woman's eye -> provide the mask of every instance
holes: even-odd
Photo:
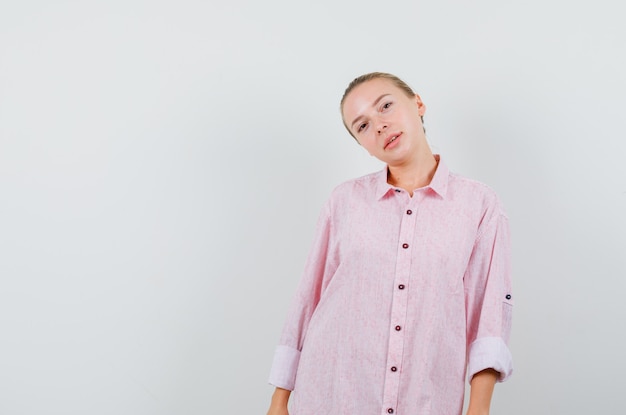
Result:
[[[368,123],[362,123],[364,124],[360,124],[358,128],[358,132],[359,132],[366,128],[367,124]]]
[[[383,109],[387,109],[391,107],[392,103],[391,102],[387,102],[389,103],[385,103],[383,106]]]

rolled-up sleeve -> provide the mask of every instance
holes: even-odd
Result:
[[[512,357],[508,345],[511,328],[513,297],[511,282],[511,270],[510,237],[508,219],[497,203],[490,210],[480,228],[466,272],[464,281],[467,316],[467,336],[468,358],[467,374],[469,382],[475,374],[485,369],[491,368],[499,372],[498,381],[503,382],[511,376],[513,369]]]
[[[277,387],[290,390],[294,390],[295,381],[300,355],[300,351],[291,347],[284,345],[278,345],[275,351],[273,362],[270,372],[269,383]]]
[[[312,246],[305,265],[303,274],[288,313],[279,344],[276,348],[272,365],[270,372],[269,383],[277,387],[289,390],[294,389],[299,360],[305,335],[312,316],[324,290],[328,284],[330,278],[333,274],[336,267],[335,257],[332,253],[331,233],[330,200],[325,206],[319,217]]]

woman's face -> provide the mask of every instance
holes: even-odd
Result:
[[[421,118],[425,112],[425,107],[419,96],[410,97],[402,90],[386,79],[378,78],[366,82],[356,87],[349,93],[344,102],[342,115],[347,126],[359,143],[373,156],[390,165],[397,165],[407,162],[409,158],[415,157],[427,145]]]

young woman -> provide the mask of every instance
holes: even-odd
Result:
[[[387,165],[384,170],[343,183],[334,190],[321,213],[312,250],[286,322],[270,374],[270,383],[276,387],[268,415],[342,415],[346,414],[457,415],[462,413],[466,377],[472,385],[467,415],[488,414],[494,383],[508,378],[512,372],[512,359],[507,345],[510,331],[512,304],[510,273],[509,224],[496,194],[485,185],[450,172],[441,157],[433,154],[426,140],[423,119],[425,105],[406,83],[391,74],[371,73],[355,79],[346,90],[340,105],[344,126],[362,147]]]

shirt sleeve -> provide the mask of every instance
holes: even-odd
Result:
[[[469,382],[477,372],[490,368],[499,372],[498,381],[502,382],[509,378],[513,371],[512,358],[508,345],[511,327],[513,299],[511,288],[511,268],[510,237],[508,220],[497,203],[487,215],[477,237],[464,279],[467,314],[467,328],[468,362],[467,372]]]
[[[291,304],[278,347],[275,352],[269,378],[269,383],[277,387],[289,390],[294,389],[297,370],[304,339],[309,323],[317,305],[337,266],[336,256],[332,254],[331,231],[331,220],[329,202],[320,213],[312,247],[309,253],[301,280]]]

